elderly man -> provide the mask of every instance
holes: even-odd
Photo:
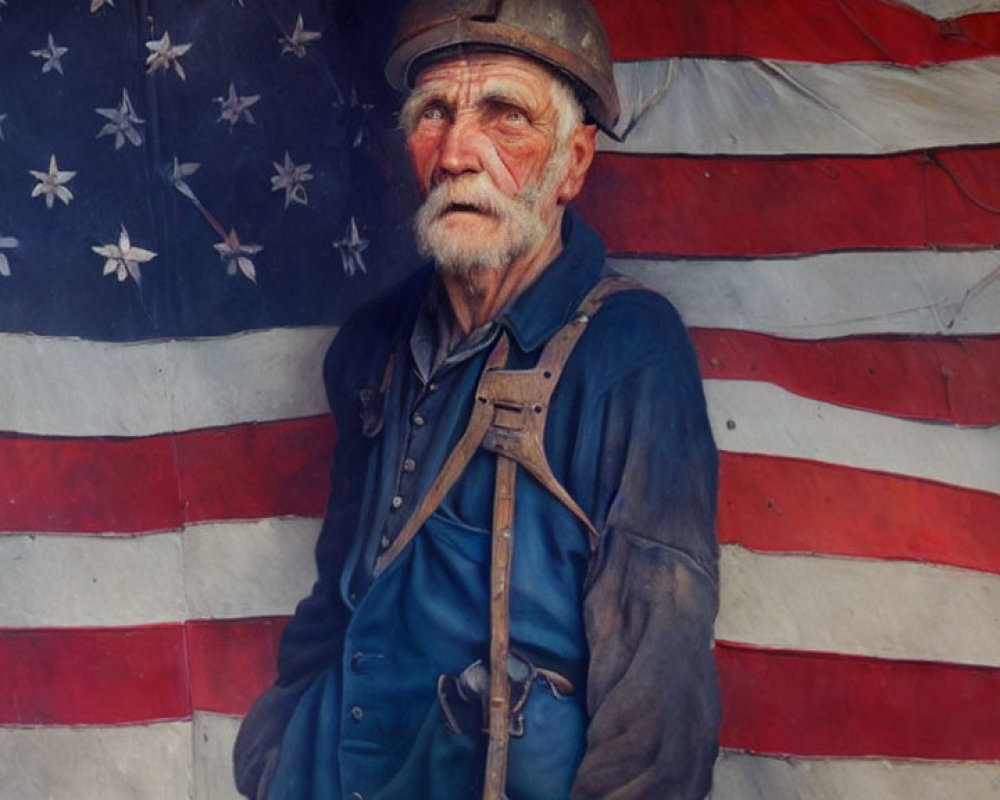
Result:
[[[618,106],[605,33],[584,0],[509,0],[501,2],[414,0],[403,13],[387,67],[390,83],[411,90],[401,116],[422,200],[415,224],[419,247],[431,262],[400,287],[356,313],[340,332],[324,364],[327,388],[339,431],[330,504],[317,550],[318,581],[283,634],[277,683],[259,700],[243,725],[236,749],[237,783],[245,795],[273,800],[336,798],[511,798],[696,798],[707,793],[717,748],[718,700],[710,637],[717,606],[717,550],[714,528],[717,461],[692,348],[677,315],[663,298],[609,275],[601,239],[566,206],[579,193],[595,153],[596,125],[613,126]]]

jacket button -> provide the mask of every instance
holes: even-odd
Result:
[[[418,427],[422,427],[426,421],[424,417],[418,414],[412,419],[414,425]]]
[[[359,706],[355,706],[350,709],[350,714],[352,718],[355,722],[359,722],[363,719],[364,713],[363,709]]]
[[[350,800],[364,800],[364,799],[361,793],[357,792],[353,792],[350,796]]]
[[[351,658],[351,665],[354,672],[359,673],[364,673],[365,671],[364,654],[360,652],[355,652]]]
[[[403,498],[398,495],[392,498],[391,503],[391,507],[394,509],[399,509],[403,504]]]
[[[402,468],[404,472],[409,473],[414,473],[416,466],[416,461],[412,458],[406,458],[403,463]]]

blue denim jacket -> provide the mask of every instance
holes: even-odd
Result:
[[[568,696],[536,684],[525,707],[524,735],[513,739],[507,791],[511,800],[578,798],[694,798],[706,795],[717,750],[718,692],[710,639],[717,606],[717,548],[714,529],[717,463],[695,359],[684,328],[669,302],[651,292],[639,291],[613,296],[594,318],[571,356],[552,400],[545,435],[546,452],[554,473],[602,533],[599,548],[592,555],[585,530],[569,511],[522,471],[518,476],[511,610],[511,649],[530,663],[566,676],[576,689]],[[329,508],[317,549],[318,581],[291,621],[282,640],[277,683],[251,711],[237,742],[237,776],[242,791],[252,796],[270,752],[270,798],[476,798],[483,768],[485,736],[453,734],[444,724],[437,692],[439,675],[456,675],[489,652],[488,580],[494,456],[480,450],[436,512],[388,570],[373,578],[373,562],[426,490],[465,426],[489,344],[425,382],[413,364],[409,339],[433,275],[427,267],[394,291],[356,313],[340,332],[325,361],[327,389],[339,431]],[[568,321],[580,300],[605,272],[603,242],[570,211],[563,227],[564,251],[496,321],[512,341],[510,368],[530,367],[551,335]],[[390,356],[395,360],[388,385],[382,386]]]

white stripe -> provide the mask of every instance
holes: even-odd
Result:
[[[716,625],[716,638],[766,647],[853,654],[883,658],[935,661],[991,666],[1000,666],[1000,575],[927,564],[801,555],[755,553],[734,544],[722,547],[720,587],[721,610]]]
[[[915,68],[891,64],[850,63],[819,64],[784,61],[690,58],[669,58],[617,63],[614,70],[624,109],[616,132],[628,134],[623,144],[602,136],[601,149],[614,152],[746,156],[836,154],[872,155],[933,148],[1000,142],[1000,58],[986,58]]]
[[[335,332],[332,328],[281,329],[202,340],[124,345],[12,334],[0,335],[0,362],[20,378],[0,385],[0,430],[27,434],[75,436],[141,436],[171,431],[309,416],[328,412],[321,379],[322,355]],[[918,251],[828,254],[796,259],[739,261],[613,259],[613,265],[669,296],[690,326],[754,330],[798,339],[882,333],[957,335],[1000,333],[1000,255],[995,251],[940,253]]]
[[[194,721],[143,726],[63,728],[0,728],[0,783],[5,797],[98,800],[113,798],[168,800],[190,796],[197,800],[238,800],[231,773],[231,749],[241,719],[236,717],[196,711]],[[715,767],[712,800],[758,800],[867,798],[921,800],[994,797],[1000,790],[1000,764],[991,762],[915,761],[880,759],[777,758],[723,750]],[[189,790],[190,742],[194,733],[193,788]]]
[[[177,621],[186,617],[180,534],[159,534],[139,538],[96,538],[75,536],[2,536],[0,542],[0,627],[47,627],[51,626],[132,625]]]
[[[180,430],[230,424],[234,418],[241,421],[282,419],[328,413],[322,378],[323,357],[336,331],[330,328],[300,328],[275,330],[227,337],[220,340],[174,342],[169,385],[176,388],[172,393],[172,430]],[[198,386],[198,394],[189,401],[187,389]]]
[[[940,19],[956,18],[967,14],[993,12],[1000,10],[1000,3],[996,0],[896,0],[901,3],[930,16]]]
[[[767,260],[678,260],[610,259],[613,266],[669,297],[689,326],[757,331],[792,338],[813,339],[870,334],[964,335],[1000,333],[1000,253],[993,251],[939,253],[927,251],[902,252],[887,251],[868,253],[838,253],[799,258]]]
[[[187,593],[190,617],[198,619],[266,616],[291,614],[299,600],[308,594],[316,575],[313,550],[322,520],[285,518],[247,522],[197,525],[184,532],[184,558]]]
[[[862,800],[940,800],[944,798],[989,798],[1000,794],[1000,764],[976,762],[770,757],[723,749],[715,766],[711,800],[842,800],[847,797]],[[238,800],[231,776],[231,751],[240,723],[240,717],[196,712],[194,719],[195,735],[194,768],[195,783],[194,800]]]
[[[916,761],[880,759],[843,759],[768,757],[733,751],[722,751],[716,764],[711,800],[894,800],[958,800],[1000,797],[1000,764],[992,762]]]
[[[14,800],[110,800],[176,800],[190,796],[191,766],[191,724],[175,723],[119,727],[78,727],[0,728],[0,796]]]
[[[723,547],[721,612],[717,625],[718,638],[763,646],[886,657],[1000,665],[1000,623],[994,611],[1000,606],[1000,575],[913,563],[781,554],[757,554],[732,544]],[[159,561],[163,536],[149,536],[133,541],[92,539],[82,543],[94,552],[81,554],[76,542],[65,537],[37,537],[45,546],[36,550],[31,574],[39,584],[36,594],[54,594],[56,598],[35,609],[30,591],[22,589],[20,577],[12,590],[4,589],[2,627],[99,626],[193,619],[254,617],[289,614],[308,592],[316,575],[311,551],[319,520],[265,520],[252,524],[203,525],[185,532],[186,593],[176,589],[176,598],[168,597],[162,586],[176,584],[180,573],[175,563],[165,568]],[[140,551],[125,564],[114,550],[125,547]],[[54,577],[40,574],[43,556],[56,566]],[[95,570],[94,565],[107,560],[106,570]],[[124,613],[115,606],[132,603]],[[84,589],[74,596],[73,586]]]
[[[232,779],[231,750],[241,718],[197,712],[192,723],[172,723],[146,726],[66,728],[0,728],[0,781],[6,797],[99,800],[110,798],[174,799],[188,796],[188,738],[194,730],[193,800],[238,800]],[[1000,764],[989,762],[948,762],[866,759],[776,758],[723,750],[715,767],[712,800],[774,800],[789,798],[836,800],[847,797],[910,800],[938,800],[945,797],[986,798],[1000,793]]]
[[[179,532],[161,533],[134,538],[67,535],[14,535],[0,537],[0,628],[122,626],[200,619],[283,615],[292,613],[297,602],[308,593],[315,578],[313,548],[321,522],[316,519],[274,518],[243,522],[202,524]]]
[[[193,721],[194,731],[194,766],[193,775],[194,783],[193,800],[240,800],[234,784],[232,762],[232,750],[241,720],[239,717],[203,712],[195,712]]]
[[[713,432],[720,450],[743,453],[755,453],[813,460],[876,471],[900,474],[1000,494],[1000,426],[984,428],[962,428],[944,424],[911,421],[846,408],[798,396],[766,382],[707,380],[705,386]]]
[[[127,344],[100,343],[72,339],[14,334],[0,335],[0,361],[8,374],[19,378],[0,384],[0,430],[54,436],[141,436],[169,431],[225,425],[241,421],[263,421],[325,413],[327,409],[322,383],[322,357],[335,332],[329,328],[302,328],[255,332],[211,339]]]

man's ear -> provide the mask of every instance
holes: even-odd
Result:
[[[569,155],[566,175],[559,187],[557,198],[560,204],[566,205],[578,195],[582,188],[596,151],[596,139],[597,129],[596,125],[579,125],[571,135],[567,144]]]

